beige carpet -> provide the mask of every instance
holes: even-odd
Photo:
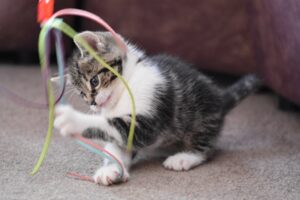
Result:
[[[224,200],[259,199],[286,199],[293,200],[300,199],[300,115],[295,113],[288,113],[277,110],[275,98],[271,95],[256,95],[248,98],[228,115],[224,129],[218,145],[219,149],[215,157],[209,162],[189,172],[174,172],[165,170],[159,161],[148,162],[137,165],[131,170],[131,177],[129,183],[108,187],[100,186],[87,182],[75,180],[64,176],[67,171],[75,171],[85,174],[91,174],[97,167],[99,157],[83,149],[73,141],[61,137],[55,132],[44,164],[37,175],[33,177],[29,175],[41,151],[47,128],[47,110],[37,110],[21,107],[12,103],[1,94],[0,99],[0,199],[137,199],[220,199]],[[24,68],[2,65],[0,69],[0,83],[10,87],[10,89],[36,101],[43,100],[44,93],[41,86],[39,68],[35,67]]]

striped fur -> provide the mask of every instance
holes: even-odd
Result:
[[[236,83],[230,87],[225,90],[223,94],[223,113],[225,114],[228,112],[233,108],[246,97],[250,94],[254,92],[259,88],[262,86],[262,81],[255,75],[251,74],[246,76],[241,79]]]
[[[207,77],[198,71],[191,65],[181,60],[168,55],[146,56],[144,52],[127,42],[129,52],[122,57],[109,33],[95,32],[84,32],[83,37],[96,38],[88,41],[96,43],[101,40],[101,44],[92,44],[100,54],[114,62],[119,71],[128,82],[135,97],[137,116],[137,121],[133,143],[135,153],[140,154],[155,150],[163,149],[170,153],[168,157],[163,164],[166,168],[174,170],[187,170],[204,162],[213,150],[223,124],[225,114],[240,101],[260,86],[260,80],[253,75],[247,76],[223,92]],[[120,81],[110,76],[107,83],[100,78],[98,86],[96,80],[92,80],[104,68],[100,66],[79,47],[80,51],[76,53],[70,61],[69,68],[72,83],[83,95],[86,102],[98,108],[101,112],[96,115],[87,115],[71,109],[59,108],[59,115],[56,120],[56,127],[66,135],[81,131],[86,138],[98,138],[117,145],[115,148],[125,149],[128,136],[131,116],[130,99],[124,87]],[[109,183],[98,176],[103,176],[103,170],[95,175],[95,182]]]

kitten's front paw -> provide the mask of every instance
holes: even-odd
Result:
[[[120,173],[119,169],[115,164],[111,164],[111,165],[104,166],[97,170],[97,171],[93,177],[95,182],[95,183],[104,185],[108,186],[117,183],[124,182],[128,181],[129,177],[127,170],[126,169],[123,173],[123,177],[120,177]]]
[[[67,105],[60,105],[55,107],[55,113],[56,117],[54,123],[54,127],[60,131],[61,135],[65,136],[69,136],[73,134],[80,133],[85,129],[81,126],[80,113],[72,108],[71,106]]]

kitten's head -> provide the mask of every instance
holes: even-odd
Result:
[[[90,105],[92,110],[99,110],[99,108],[106,107],[113,104],[115,101],[114,97],[116,97],[113,92],[116,86],[119,82],[116,76],[111,72],[103,66],[96,61],[77,41],[78,37],[83,38],[97,53],[104,61],[112,67],[118,72],[122,75],[123,67],[124,56],[115,41],[111,33],[107,32],[94,32],[86,31],[75,35],[74,40],[75,44],[77,45],[78,51],[74,53],[74,55],[70,61],[68,68],[71,82],[77,89],[80,93],[83,99]]]

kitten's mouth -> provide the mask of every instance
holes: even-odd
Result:
[[[104,106],[108,106],[107,105],[111,99],[112,95],[112,91],[105,99],[100,102],[99,102],[95,105],[91,105],[90,108],[92,111],[97,112],[101,111],[101,108],[106,107]]]
[[[107,105],[111,98],[112,94],[111,92],[110,95],[103,101],[98,105],[96,106],[100,107],[103,107]]]

